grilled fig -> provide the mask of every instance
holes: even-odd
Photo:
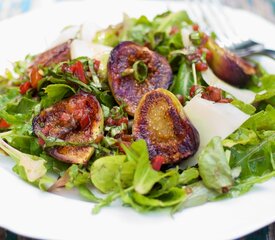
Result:
[[[133,135],[135,139],[144,139],[147,143],[150,159],[152,162],[158,156],[164,157],[164,161],[163,164],[174,164],[178,163],[183,159],[190,157],[197,151],[199,144],[199,136],[197,131],[187,118],[179,101],[172,93],[164,89],[158,89],[150,92],[143,96],[138,106],[134,116]]]
[[[29,69],[30,73],[31,84],[33,88],[37,88],[38,84],[38,81],[42,78],[40,74],[39,73],[39,68],[40,66],[47,67],[51,65],[56,64],[60,62],[65,61],[70,59],[70,46],[72,41],[70,40],[66,42],[48,50],[36,56],[32,65]]]
[[[234,86],[242,87],[250,80],[251,76],[256,73],[255,68],[246,61],[233,53],[225,49],[220,47],[212,38],[208,38],[205,47],[212,52],[212,57],[208,61],[209,66],[218,77],[228,83]]]
[[[89,159],[92,155],[94,151],[93,147],[89,146],[89,142],[96,140],[102,133],[104,120],[103,113],[99,103],[93,95],[83,92],[81,92],[67,99],[61,101],[46,109],[42,110],[40,114],[33,119],[33,129],[35,134],[40,138],[40,142],[44,143],[43,137],[62,140],[66,143],[66,146],[55,146],[47,148],[47,143],[46,146],[46,151],[52,156],[64,162],[82,164],[86,164]]]
[[[172,81],[172,71],[170,66],[165,58],[157,53],[150,50],[148,48],[129,41],[121,43],[114,48],[111,53],[108,64],[108,78],[109,84],[116,101],[120,104],[124,103],[126,106],[125,110],[129,113],[128,114],[133,116],[140,100],[145,93],[158,88],[162,88],[167,89]]]

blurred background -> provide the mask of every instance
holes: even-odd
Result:
[[[204,0],[205,2],[218,1],[225,5],[227,5],[236,8],[240,8],[248,10],[262,16],[267,19],[275,23],[275,0]],[[22,12],[25,12],[37,8],[45,6],[52,4],[56,2],[69,1],[74,1],[72,0],[0,0],[0,20],[9,17],[13,16]],[[183,0],[174,0],[177,1],[185,1]],[[161,0],[164,1],[170,1],[168,0]],[[80,1],[82,0],[77,0]]]
[[[218,1],[224,5],[230,6],[234,8],[243,9],[247,10],[263,17],[271,22],[275,23],[275,0],[199,0],[209,3]],[[0,20],[2,20],[31,10],[45,7],[53,4],[57,2],[72,1],[77,1],[75,0],[0,0]],[[251,234],[241,239],[242,240],[275,240],[275,223],[274,223]],[[28,238],[22,237],[5,230],[0,227],[0,240],[31,240]],[[188,1],[186,0],[173,0],[176,1]],[[168,0],[161,0],[164,1],[170,1]],[[82,1],[84,0],[77,0]]]

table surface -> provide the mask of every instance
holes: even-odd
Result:
[[[275,0],[221,0],[221,2],[229,6],[236,8],[241,8],[255,13],[262,16],[275,24]],[[43,7],[45,5],[51,3],[55,1],[65,1],[63,0],[4,0],[0,0],[0,20],[20,13],[21,12],[25,12],[33,8]],[[239,239],[240,240],[275,240],[275,223],[274,223]],[[0,240],[31,240],[31,238],[23,237],[24,236],[19,236],[11,232],[0,227]],[[13,7],[12,11],[8,11],[7,6],[12,3]],[[211,0],[204,0],[209,1]]]

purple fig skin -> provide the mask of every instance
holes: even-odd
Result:
[[[172,165],[180,163],[183,160],[195,154],[199,146],[199,134],[195,128],[188,119],[184,113],[181,105],[175,96],[167,90],[161,89],[157,89],[148,93],[141,99],[134,117],[133,132],[134,139],[145,139],[147,145],[151,162],[156,156],[162,156],[165,160],[164,165]]]
[[[234,86],[239,87],[244,87],[247,83],[256,72],[255,68],[246,61],[228,50],[220,47],[212,38],[208,38],[205,47],[212,52],[212,58],[207,62],[210,67],[213,71],[217,77]]]
[[[33,130],[38,138],[42,134],[46,137],[50,137],[60,139],[66,141],[84,145],[85,146],[57,146],[46,148],[46,150],[50,155],[59,160],[67,163],[86,164],[94,151],[93,147],[86,145],[97,138],[99,134],[102,134],[104,119],[101,107],[98,101],[91,93],[79,92],[79,93],[61,101],[48,108],[41,111],[40,114],[33,119]]]
[[[157,53],[150,50],[148,48],[129,41],[126,41],[119,44],[112,50],[108,64],[108,77],[109,85],[118,104],[127,104],[125,109],[129,115],[133,116],[139,102],[143,95],[152,90],[159,88],[169,89],[168,88],[172,82],[172,71],[169,64],[165,58]],[[132,74],[123,77],[122,74],[126,69],[130,69],[136,61],[142,60],[148,67],[148,75],[144,82],[140,83],[137,82]]]

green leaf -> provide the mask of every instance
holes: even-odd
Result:
[[[251,116],[242,126],[242,127],[250,129],[259,130],[275,130],[275,110],[272,106],[268,105],[265,110],[265,111],[263,110]]]
[[[230,167],[225,154],[221,141],[221,137],[214,137],[202,151],[198,159],[199,171],[202,178],[203,182],[207,187],[215,190],[221,193],[228,190],[233,184],[233,180]]]
[[[25,180],[29,182],[33,183],[37,181],[41,178],[47,173],[47,168],[46,170],[45,163],[46,161],[40,157],[33,155],[26,154],[19,151],[12,147],[8,144],[1,138],[0,139],[0,148],[4,150],[11,158],[15,160],[16,164],[13,169],[17,174]]]
[[[193,180],[197,179],[199,176],[199,172],[197,168],[192,167],[192,168],[187,169],[182,172],[179,177],[179,183],[183,185],[187,184]]]
[[[76,186],[77,187],[91,182],[90,178],[90,174],[83,166],[79,165],[73,164],[66,170],[69,176],[69,181],[65,184],[66,188],[72,188]]]
[[[237,144],[247,145],[245,144],[255,145],[259,143],[259,139],[255,131],[253,130],[241,127],[234,132],[234,133],[229,136],[224,140],[223,141],[223,146],[231,148],[233,146]]]
[[[95,203],[100,201],[101,199],[95,196],[89,188],[84,184],[82,185],[80,185],[77,187],[81,196],[85,199]]]
[[[274,91],[275,87],[275,75],[269,74],[267,74],[263,76],[260,80],[262,84],[262,87],[267,90],[271,90],[273,89]]]
[[[138,203],[139,205],[153,207],[151,208],[162,207],[169,207],[178,204],[184,200],[186,196],[185,190],[183,188],[173,187],[161,195],[156,198],[151,198],[147,196],[145,196],[136,192],[133,193],[133,197],[134,201]]]
[[[4,94],[0,92],[1,93],[0,96],[0,112],[4,107],[5,109],[6,104],[11,102],[15,100],[17,97],[18,99],[19,93],[19,88],[14,87],[12,88],[7,88],[5,85],[5,92]]]
[[[267,137],[257,144],[248,147],[240,145],[236,145],[231,148],[231,152],[230,163],[231,168],[234,168],[240,166],[242,169],[240,177],[242,179],[244,179],[255,176],[260,176],[274,170],[275,145],[275,132]]]
[[[5,138],[11,146],[24,153],[26,153],[39,156],[41,154],[42,150],[41,146],[40,146],[36,137],[25,135],[18,134],[14,132],[8,136],[5,137]]]
[[[274,171],[267,174],[265,174],[261,176],[253,176],[248,178],[244,180],[239,181],[232,187],[228,193],[220,195],[215,198],[215,200],[221,200],[226,198],[230,198],[237,197],[246,193],[256,184],[262,183],[272,178],[273,177],[275,177],[275,171]]]
[[[136,142],[134,142],[131,146],[131,147],[138,156],[136,169],[134,177],[133,185],[135,189],[135,191],[141,194],[145,194],[149,192],[152,188],[154,184],[166,175],[162,173],[154,170],[152,167],[150,162],[148,153],[146,143],[144,140],[140,140]]]
[[[174,94],[178,94],[187,97],[189,96],[189,91],[191,87],[194,83],[192,79],[192,72],[190,68],[186,63],[182,63],[179,68],[177,76],[174,79],[174,81],[171,90]]]
[[[132,183],[134,172],[135,167],[135,163],[133,162],[126,161],[126,155],[117,155],[115,156],[109,156],[98,159],[92,164],[91,169],[91,180],[97,189],[98,188],[101,192],[105,193],[113,191],[117,188],[117,184],[114,180],[118,174],[120,174],[122,185],[125,187],[130,186]]]
[[[157,32],[163,32],[161,31],[168,32],[172,26],[179,26],[181,30],[181,28],[183,23],[184,22],[188,24],[192,24],[192,22],[189,17],[186,11],[179,11],[174,13],[170,12],[169,14],[159,17],[158,16],[155,20],[160,23],[155,30]]]
[[[172,209],[172,213],[174,213],[184,208],[187,208],[196,206],[201,205],[209,201],[212,201],[218,194],[217,192],[210,189],[205,186],[202,181],[201,181],[194,183],[185,187],[184,186],[185,191],[187,194],[186,199],[177,205]]]
[[[256,109],[253,105],[245,103],[240,100],[236,99],[235,99],[230,103],[245,113],[250,115],[254,113],[256,110]]]
[[[44,90],[44,91],[46,95],[42,97],[41,104],[43,108],[46,108],[54,104],[63,99],[63,98],[75,93],[75,91],[71,86],[64,84],[50,84],[52,85],[48,85]]]

